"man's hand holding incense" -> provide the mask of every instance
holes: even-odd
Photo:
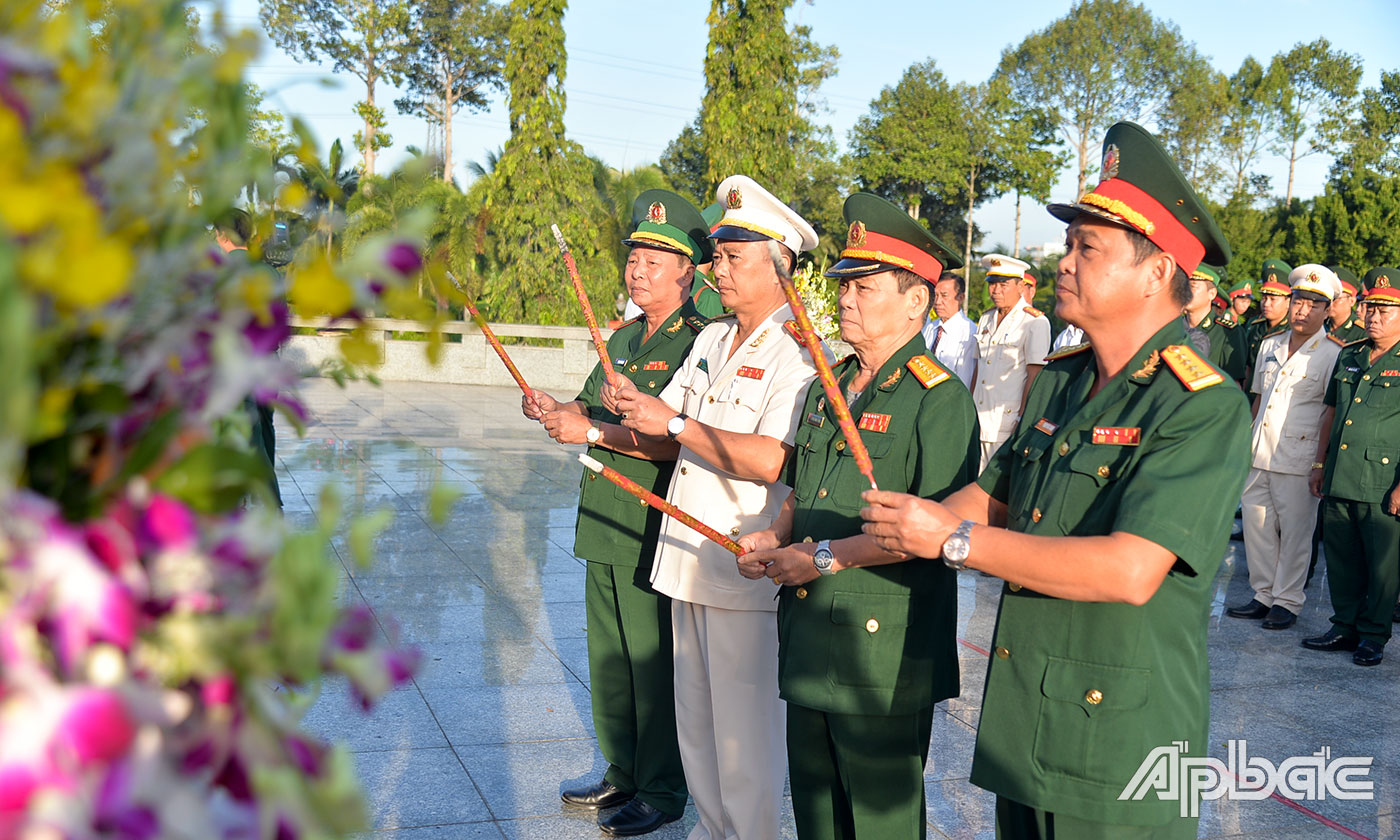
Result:
[[[556,410],[544,414],[541,421],[547,433],[557,442],[563,444],[581,444],[586,442],[586,434],[592,424],[589,418],[572,411],[562,410]]]

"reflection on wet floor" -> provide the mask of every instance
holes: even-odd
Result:
[[[334,486],[350,509],[392,511],[393,519],[376,540],[376,562],[359,569],[341,538],[333,546],[345,570],[341,600],[365,603],[424,652],[425,667],[414,684],[393,694],[369,719],[333,684],[307,716],[310,727],[348,743],[369,793],[378,840],[601,838],[592,815],[563,811],[558,795],[563,785],[600,778],[605,766],[593,739],[583,601],[584,566],[571,553],[580,469],[572,448],[557,446],[519,412],[519,392],[512,389],[401,383],[347,387],[313,379],[305,390],[314,419],[303,440],[279,428],[279,474],[289,520],[311,523],[322,488]],[[1247,739],[1249,755],[1279,761],[1329,748],[1331,757],[1373,756],[1374,799],[1306,801],[1297,809],[1278,801],[1222,800],[1203,804],[1200,837],[1297,838],[1400,837],[1400,660],[1362,670],[1343,655],[1303,651],[1298,639],[1326,631],[1330,611],[1325,578],[1314,580],[1297,626],[1278,633],[1224,615],[1224,605],[1249,599],[1241,544],[1233,543],[1216,582],[1209,641],[1212,672],[1211,755],[1225,759],[1227,740]],[[979,716],[985,657],[995,620],[999,581],[965,572],[959,582],[962,696],[938,705],[925,777],[930,838],[992,838],[992,796],[967,782]],[[685,837],[696,820],[690,807],[685,818],[649,836],[664,840]],[[440,523],[429,517],[435,505],[446,511]],[[784,836],[796,837],[788,813]]]

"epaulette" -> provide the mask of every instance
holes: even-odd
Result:
[[[1253,318],[1247,322],[1246,326],[1253,326],[1265,320],[1262,315]]]
[[[1042,317],[1043,313],[1035,307],[1028,305],[1023,307],[1025,312],[1029,314],[1033,317]]]
[[[800,346],[806,347],[806,345],[799,327],[796,320],[790,319],[783,324],[783,330]]]
[[[731,312],[726,312],[715,316],[709,320],[711,323],[719,321],[732,320],[737,317],[737,313]]]
[[[1216,322],[1228,328],[1233,328],[1237,326],[1238,322],[1233,316],[1228,313],[1223,313],[1214,317]]]
[[[1092,346],[1088,341],[1080,344],[1069,346],[1048,354],[1045,358],[1047,362],[1065,358],[1088,350]]]
[[[637,316],[620,324],[617,329],[620,329],[624,327],[630,326],[644,320],[646,314],[642,314]]]
[[[1183,344],[1170,345],[1162,351],[1161,358],[1189,391],[1196,391],[1225,382],[1224,377],[1207,362],[1192,348]]]
[[[1355,340],[1347,343],[1342,346],[1346,347],[1350,347],[1356,345],[1361,344],[1369,340],[1369,337]]]
[[[1263,338],[1267,338],[1284,333],[1290,329],[1288,322],[1276,327],[1262,336]]]
[[[1344,347],[1348,345],[1347,341],[1332,333],[1328,333],[1327,338],[1331,341],[1339,346]]]
[[[905,365],[926,390],[951,378],[951,374],[937,365],[927,356],[927,355],[921,354],[911,358]]]
[[[696,315],[685,316],[685,323],[695,331],[700,333],[712,320]]]

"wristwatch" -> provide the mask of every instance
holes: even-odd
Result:
[[[585,436],[587,442],[591,445],[597,445],[602,436],[600,427],[596,424],[591,424]]]
[[[688,417],[683,412],[669,419],[666,429],[668,438],[674,441],[684,431]]]
[[[971,520],[963,520],[958,527],[943,544],[942,553],[945,564],[949,567],[956,570],[962,570],[966,568],[966,561],[970,554],[970,531],[974,524]]]
[[[817,543],[816,551],[813,556],[813,564],[819,574],[825,576],[834,574],[835,570],[832,568],[834,556],[830,549],[830,540],[822,540]]]

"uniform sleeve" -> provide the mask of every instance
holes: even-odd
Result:
[[[1012,454],[1011,441],[1017,437],[1014,433],[996,449],[976,480],[977,484],[995,500],[1002,504],[1009,504],[1010,471]],[[980,459],[980,442],[979,444],[979,461]]]
[[[1025,365],[1044,365],[1051,346],[1051,328],[1048,319],[1042,316],[1038,316],[1031,319],[1025,332]]]
[[[591,415],[594,409],[601,405],[600,393],[604,377],[601,363],[596,364],[575,399],[583,403]]]
[[[1261,344],[1255,359],[1254,364],[1252,380],[1249,384],[1249,393],[1262,395],[1263,391],[1263,370],[1265,366],[1262,361],[1264,348],[1263,344]]]
[[[790,362],[784,365],[768,393],[754,433],[779,440],[791,447],[801,417],[806,389],[813,381],[816,369],[802,356],[797,356]]]
[[[926,394],[920,405],[914,446],[910,447],[911,482],[909,492],[918,496],[939,501],[975,480],[980,451],[978,422],[974,404],[966,388],[959,388],[949,381],[935,387]]]
[[[1229,328],[1225,330],[1226,347],[1222,366],[1227,374],[1233,379],[1240,381],[1244,380],[1246,373],[1246,362],[1247,352],[1241,328]]]
[[[1227,519],[1234,515],[1251,462],[1251,423],[1247,405],[1240,390],[1221,385],[1193,395],[1148,433],[1147,447],[1126,482],[1112,531],[1133,534],[1167,549],[1198,572],[1205,570],[1204,563],[1219,560],[1208,556],[1219,548],[1214,542],[1228,527]]]

